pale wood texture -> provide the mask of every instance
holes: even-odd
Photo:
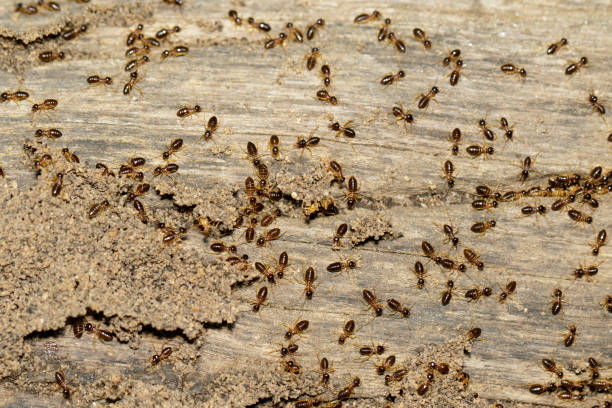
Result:
[[[551,213],[536,223],[532,218],[516,219],[521,204],[508,204],[495,211],[496,229],[482,238],[475,238],[468,226],[484,217],[469,207],[474,186],[481,184],[518,189],[516,165],[524,155],[537,155],[535,180],[543,185],[549,173],[578,171],[584,173],[597,164],[610,166],[611,151],[607,126],[585,101],[591,86],[604,98],[612,94],[610,50],[612,46],[612,9],[609,1],[579,2],[423,2],[305,1],[295,5],[285,1],[201,2],[186,0],[182,10],[149,0],[154,17],[125,25],[99,25],[63,47],[76,55],[65,61],[26,67],[22,80],[12,74],[0,73],[2,88],[28,90],[34,102],[53,96],[61,102],[51,121],[41,114],[35,126],[61,128],[65,135],[55,143],[68,146],[86,161],[120,163],[135,154],[156,158],[172,137],[184,137],[186,145],[179,158],[181,180],[203,187],[213,182],[241,183],[250,172],[242,156],[247,140],[256,141],[263,150],[270,134],[280,135],[282,147],[295,160],[294,138],[317,127],[323,143],[294,167],[297,173],[321,156],[338,158],[348,175],[357,176],[364,196],[382,199],[400,239],[365,244],[356,251],[363,265],[353,280],[346,276],[331,279],[324,266],[337,259],[327,239],[340,219],[347,221],[374,212],[374,203],[366,198],[355,211],[306,223],[300,219],[282,218],[277,225],[285,233],[271,252],[288,251],[295,266],[311,261],[319,272],[320,285],[313,301],[296,300],[301,287],[291,282],[276,290],[270,306],[257,317],[245,306],[232,330],[210,329],[202,350],[213,363],[230,364],[244,356],[276,359],[266,353],[282,336],[281,323],[291,324],[298,316],[308,317],[314,329],[303,347],[309,366],[315,367],[314,349],[326,353],[341,371],[361,375],[363,395],[386,395],[372,367],[355,361],[353,345],[340,352],[332,335],[350,315],[363,324],[371,318],[362,306],[360,289],[375,287],[378,296],[403,298],[414,306],[410,320],[382,317],[358,333],[358,343],[369,343],[369,337],[386,342],[400,360],[411,358],[424,343],[439,343],[470,327],[472,321],[483,329],[484,342],[477,344],[464,369],[472,376],[472,389],[490,400],[564,405],[555,398],[529,395],[525,385],[550,379],[537,362],[549,354],[564,362],[598,356],[607,364],[612,358],[610,316],[604,316],[598,304],[612,287],[610,247],[602,249],[600,272],[592,282],[570,280],[572,271],[584,260],[592,262],[588,242],[594,241],[594,228],[575,228],[564,212]],[[451,308],[439,306],[439,293],[445,277],[430,264],[431,281],[440,281],[425,294],[416,290],[412,266],[422,238],[447,251],[438,226],[448,221],[445,210],[430,195],[442,196],[465,245],[478,249],[487,266],[484,273],[469,272],[474,283],[494,285],[514,278],[519,288],[508,308],[491,299],[468,305],[460,291]],[[172,41],[191,47],[187,57],[151,63],[141,69],[143,96],[123,97],[125,36],[140,21],[149,32],[178,24],[183,30]],[[441,174],[441,163],[449,154],[448,132],[459,126],[467,143],[483,142],[476,122],[484,116],[493,127],[502,115],[515,125],[515,141],[504,146],[498,129],[497,152],[490,160],[471,160],[463,149],[453,160],[459,177],[450,195]],[[17,105],[2,104],[0,163],[10,179],[26,185],[32,174],[21,163],[23,138],[33,136],[28,103]],[[311,44],[288,43],[287,50],[262,50],[265,36],[247,27],[235,27],[226,16],[233,7],[245,18],[251,15],[272,25],[275,36],[289,20],[303,29],[321,16],[327,21]],[[114,344],[112,361],[104,361],[103,353],[93,354],[87,342],[77,342],[67,331],[56,340],[84,364],[124,365],[150,356],[148,344],[133,352],[125,345]],[[212,155],[209,144],[195,140],[202,131],[202,120],[176,120],[178,104],[202,104],[206,119],[214,112],[222,122],[215,143],[232,148],[230,155]],[[437,83],[442,92],[409,133],[393,124],[389,109],[399,100],[415,111],[413,98]],[[341,102],[334,107],[316,100],[315,92],[322,87],[318,71],[306,72],[302,58],[316,44],[333,71],[333,93]],[[379,23],[359,27],[351,22],[356,15],[375,8],[393,20],[393,30],[405,40],[409,52],[399,55],[391,45],[375,41]],[[448,49],[462,49],[465,77],[452,89],[440,62]],[[327,130],[329,113],[342,122],[355,120],[357,135],[351,146]],[[563,317],[550,315],[550,295],[556,286],[564,289],[570,302]],[[113,91],[101,87],[83,90],[87,75],[118,73]],[[611,227],[610,196],[605,196],[594,216],[596,229]],[[528,78],[521,82],[500,73],[500,65],[510,61],[527,68]],[[563,73],[568,60],[586,55],[590,65],[569,81]],[[407,78],[385,90],[378,82],[382,74],[404,69]],[[415,26],[426,30],[435,47],[427,52],[410,35]],[[579,338],[570,349],[559,343],[571,322],[579,326]],[[554,56],[545,55],[548,44],[566,36],[570,44]],[[10,11],[1,11],[2,26],[26,25],[43,17],[10,21]],[[33,395],[22,395],[23,406],[46,406],[47,399]],[[255,296],[253,287],[238,292],[246,300]],[[468,278],[459,278],[462,289],[474,284]],[[33,45],[32,58],[46,46]]]

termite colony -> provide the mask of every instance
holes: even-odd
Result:
[[[322,140],[313,130],[308,136],[298,136],[291,149],[278,135],[266,135],[267,150],[263,152],[253,140],[246,143],[243,163],[248,173],[236,195],[241,204],[230,226],[211,215],[199,216],[191,225],[169,225],[154,218],[142,203],[153,182],[180,177],[178,159],[186,146],[183,138],[171,137],[153,166],[142,156],[133,156],[113,169],[109,164],[96,163],[100,176],[133,183],[122,193],[123,207],[131,202],[134,217],[159,231],[160,253],[167,247],[175,251],[192,230],[201,232],[211,253],[230,266],[256,273],[257,286],[249,298],[249,310],[261,317],[278,292],[286,292],[291,277],[300,286],[291,294],[305,303],[316,304],[325,291],[318,285],[342,275],[355,277],[361,268],[360,258],[347,250],[351,222],[335,222],[324,244],[338,253],[338,259],[330,259],[325,273],[318,269],[316,259],[298,269],[293,255],[283,248],[281,223],[288,218],[283,209],[292,199],[277,186],[274,169],[294,152],[298,163],[322,148]],[[567,222],[579,226],[596,225],[595,212],[612,188],[612,171],[597,165],[584,174],[573,170],[566,173],[548,173],[544,183],[536,152],[520,157],[513,186],[503,190],[483,184],[475,185],[470,208],[484,215],[473,221],[467,233],[460,233],[449,217],[434,236],[422,237],[413,265],[403,272],[419,294],[435,288],[439,309],[452,311],[454,302],[462,300],[471,308],[513,304],[522,284],[515,277],[502,282],[486,282],[494,257],[477,249],[466,235],[484,239],[501,234],[503,225],[494,212],[517,201],[516,218],[540,218],[567,211]],[[295,401],[295,407],[337,407],[357,395],[366,382],[378,380],[381,385],[405,389],[423,399],[450,373],[449,362],[432,360],[422,365],[418,385],[409,387],[404,380],[410,373],[386,345],[372,341],[370,345],[357,345],[356,357],[369,366],[376,379],[352,376],[341,385],[331,354],[318,356],[316,364],[309,367],[302,342],[318,324],[300,316],[279,335],[280,347],[274,348],[282,375],[299,376],[306,371],[315,371],[330,395]],[[287,22],[278,34],[271,35],[272,26],[261,19],[241,17],[237,10],[228,10],[227,17],[238,30],[246,28],[261,33],[264,51],[307,44],[303,60],[305,69],[321,76],[322,87],[313,93],[313,99],[335,106],[341,103],[333,90],[331,57],[315,42],[325,36],[326,21],[322,18],[312,19],[303,30],[293,22]],[[442,187],[446,192],[464,183],[454,161],[462,157],[474,163],[486,160],[496,160],[502,150],[495,143],[515,141],[514,124],[502,115],[496,119],[474,118],[473,127],[483,140],[468,143],[463,154],[464,132],[457,127],[449,131],[450,155],[441,161]],[[337,349],[347,349],[360,329],[375,321],[394,318],[397,322],[406,322],[419,312],[411,310],[418,301],[407,301],[398,294],[376,293],[377,281],[359,289],[353,300],[363,303],[364,313],[348,316],[328,340]],[[155,48],[160,49],[159,61],[188,54],[189,47],[170,43],[182,31],[179,26],[161,28],[151,35],[144,34],[144,24],[138,24],[126,36],[124,96],[136,90]],[[591,357],[582,373],[590,372],[589,378],[564,379],[564,369],[551,358],[542,358],[542,367],[556,377],[551,381],[528,386],[530,394],[556,394],[560,400],[579,401],[612,391],[612,381],[600,362]],[[326,195],[298,204],[306,220],[348,213],[361,205],[365,183],[344,169],[338,156],[322,161],[330,184],[342,190],[341,198]],[[407,134],[445,92],[436,82],[421,88],[414,101],[414,112],[398,101],[388,111],[390,124],[399,122]],[[31,152],[35,169],[52,180],[48,193],[54,199],[63,200],[71,171],[51,171],[55,162],[80,163],[79,157],[65,147],[57,157],[45,152]],[[377,39],[395,53],[406,54],[412,43],[393,30],[391,19],[375,10],[355,16],[354,25],[377,25]],[[548,289],[541,302],[547,314],[563,317],[574,291],[560,286]],[[464,65],[462,50],[455,48],[443,53],[442,66],[447,68],[450,87],[462,84]],[[327,125],[331,140],[352,143],[361,129],[353,121],[331,119]],[[601,276],[598,262],[582,261],[566,278],[589,284]],[[103,197],[84,210],[84,217],[94,222],[122,204]],[[90,332],[95,340],[112,341],[114,334],[80,319],[72,325],[76,338]],[[507,61],[490,70],[503,77],[516,78],[521,83],[531,80],[522,64]],[[585,254],[595,258],[605,251],[609,241],[606,228],[596,228],[592,242],[585,243]],[[56,2],[42,1],[30,4],[18,4],[14,11],[29,16],[43,11],[61,11]],[[403,86],[411,73],[400,68],[383,75],[376,87]],[[204,120],[198,140],[214,142],[220,121],[214,114]],[[583,335],[580,325],[569,324],[560,339],[566,348],[575,347]],[[204,107],[196,103],[177,107],[176,116],[180,121],[204,116]],[[424,29],[414,28],[411,37],[428,53],[436,43]],[[44,63],[62,63],[70,53],[55,49],[41,52],[37,58]],[[606,109],[600,97],[592,90],[583,102],[605,120]],[[87,85],[104,87],[116,84],[111,76],[98,72],[85,78]],[[152,367],[170,359],[173,349],[165,344],[148,359]],[[53,112],[59,103],[50,97],[32,105],[32,114]],[[87,23],[68,28],[59,35],[67,42],[89,32]],[[565,68],[565,76],[572,77],[589,66],[588,57],[580,57]],[[61,366],[54,378],[65,399],[70,398],[71,389]],[[28,100],[30,93],[19,90],[0,93],[0,102]],[[34,130],[35,138],[57,139],[63,136],[62,130],[52,127]],[[569,41],[564,38],[549,45],[546,54],[552,55],[565,49]],[[612,314],[612,294],[592,304]],[[480,340],[481,328],[469,329],[465,342]],[[460,370],[452,378],[468,387],[470,375]],[[255,250],[268,256],[255,257],[248,255]],[[180,0],[163,0],[167,3],[182,6]],[[468,287],[460,284],[467,278],[472,282]],[[221,238],[233,234],[233,242]],[[0,167],[0,178],[6,175]]]

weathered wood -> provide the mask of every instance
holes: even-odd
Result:
[[[130,24],[97,23],[81,37],[66,44],[52,41],[12,50],[18,58],[33,60],[44,49],[66,48],[73,55],[62,62],[24,64],[22,80],[12,73],[0,72],[3,88],[28,90],[35,103],[52,96],[61,102],[50,119],[41,114],[31,125],[28,103],[2,105],[0,164],[10,179],[26,187],[33,173],[21,164],[23,138],[32,138],[36,127],[59,127],[65,135],[53,144],[69,147],[92,165],[99,161],[116,165],[137,153],[160,163],[160,154],[171,138],[182,137],[186,145],[179,155],[180,179],[203,188],[217,182],[241,184],[250,171],[243,158],[246,141],[257,141],[262,151],[272,133],[280,136],[282,149],[296,161],[295,138],[317,128],[323,143],[291,168],[300,173],[321,157],[338,158],[347,174],[357,176],[365,199],[354,211],[305,223],[300,218],[281,218],[276,224],[285,233],[270,252],[288,251],[294,267],[306,263],[315,266],[321,281],[313,300],[302,302],[301,287],[290,281],[275,289],[272,303],[258,316],[250,312],[247,301],[255,297],[253,286],[236,291],[246,302],[233,329],[208,329],[202,351],[210,361],[211,372],[247,357],[276,361],[276,356],[266,354],[282,337],[282,324],[291,324],[299,315],[309,319],[313,327],[301,350],[305,366],[316,368],[315,350],[330,356],[340,376],[349,371],[364,380],[358,395],[384,397],[387,392],[370,364],[355,362],[354,346],[337,347],[333,334],[350,315],[362,325],[372,319],[361,303],[361,288],[375,288],[378,296],[402,298],[414,305],[410,319],[379,317],[359,332],[357,344],[383,340],[401,361],[415,355],[423,344],[443,342],[475,324],[482,328],[486,340],[476,345],[464,368],[472,377],[472,390],[493,401],[522,402],[564,406],[556,397],[529,395],[526,385],[551,379],[539,366],[539,359],[551,355],[564,363],[597,355],[606,365],[612,357],[610,319],[598,307],[612,285],[608,247],[593,261],[587,243],[594,240],[593,228],[575,228],[564,212],[547,214],[538,224],[531,218],[518,219],[520,204],[512,203],[495,210],[496,228],[481,239],[469,231],[470,224],[484,217],[469,207],[474,185],[502,186],[502,190],[519,188],[517,163],[526,155],[537,156],[535,181],[545,185],[547,175],[559,172],[587,172],[595,165],[610,166],[611,144],[605,140],[610,130],[597,114],[589,115],[588,92],[592,86],[603,99],[612,93],[610,56],[612,15],[609,1],[587,3],[449,2],[414,4],[308,1],[296,7],[282,1],[215,4],[187,0],[181,9],[148,0],[154,15],[143,20],[123,16]],[[447,208],[464,244],[480,251],[486,271],[459,278],[459,287],[502,284],[509,278],[517,281],[519,289],[507,308],[490,299],[468,305],[459,291],[451,309],[438,304],[445,276],[429,264],[431,286],[425,294],[416,289],[412,269],[421,240],[426,239],[446,252],[439,226],[447,221]],[[384,202],[399,239],[364,244],[351,254],[361,257],[362,268],[353,276],[331,277],[324,267],[338,258],[328,245],[335,224],[373,213],[377,204],[372,197]],[[140,71],[142,95],[122,96],[125,35],[140,21],[148,32],[178,24],[182,29],[172,42],[189,46],[189,56],[159,62],[159,50]],[[252,15],[271,24],[274,37],[289,20],[303,29],[321,16],[327,21],[311,44],[288,43],[287,50],[262,50],[265,36],[245,26],[236,28],[227,18],[228,8],[237,8],[244,18]],[[112,355],[92,353],[88,342],[78,342],[68,330],[52,338],[83,366],[107,365],[120,371],[151,356],[148,344],[133,352],[126,345],[112,344]],[[469,159],[464,150],[466,145],[483,141],[476,122],[484,116],[493,128],[502,115],[515,125],[515,141],[505,145],[497,128],[496,153],[489,160]],[[357,27],[351,20],[374,7],[393,20],[393,30],[405,40],[409,52],[399,55],[391,45],[375,41],[379,23]],[[303,56],[316,44],[332,70],[333,93],[341,101],[334,107],[317,100],[314,93],[322,87],[318,72],[304,70]],[[391,108],[397,101],[416,112],[412,99],[436,84],[442,89],[436,100],[408,131],[392,123]],[[455,164],[459,178],[448,196],[440,165],[450,154],[446,135],[457,126],[463,131],[465,140]],[[452,88],[444,76],[450,71],[439,63],[448,49],[462,49],[465,76]],[[212,154],[214,144],[196,140],[203,131],[202,118],[218,115],[222,125],[214,138],[218,147],[231,149],[229,154]],[[53,16],[10,19],[10,5],[5,5],[0,25],[12,29],[51,24]],[[330,115],[341,122],[354,120],[357,136],[350,145],[327,130]],[[571,272],[583,262],[604,261],[592,282],[570,280]],[[550,315],[550,295],[555,287],[563,288],[569,301],[563,318]],[[611,227],[610,194],[593,214],[596,229]],[[114,87],[84,89],[87,75],[114,74]],[[568,60],[586,55],[590,64],[572,79],[562,73]],[[510,61],[527,69],[527,80],[519,81],[501,74],[500,65]],[[177,120],[177,106],[197,103],[204,107],[199,119]],[[15,397],[17,406],[48,406],[48,397],[24,393]],[[435,46],[428,52],[410,36],[415,26],[425,29]],[[385,89],[378,82],[380,76],[402,68],[407,78]],[[575,345],[568,349],[558,342],[573,322],[580,331]],[[548,44],[566,36],[570,44],[552,57],[545,54]],[[184,245],[202,245],[196,233]]]

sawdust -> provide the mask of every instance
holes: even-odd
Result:
[[[351,245],[354,247],[368,240],[372,239],[376,241],[383,239],[394,239],[400,236],[399,232],[394,230],[392,224],[390,216],[385,211],[379,211],[356,219],[351,221],[349,226],[351,233]]]

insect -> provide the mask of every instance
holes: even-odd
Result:
[[[578,223],[579,222],[583,222],[587,224],[591,224],[592,222],[592,217],[574,209],[570,209],[568,212],[568,216],[574,221]]]
[[[66,160],[67,161],[71,163],[80,163],[80,161],[77,155],[73,153],[70,152],[68,148],[63,148],[62,150],[62,154]]]
[[[186,55],[189,51],[189,48],[185,46],[175,46],[173,49],[169,50],[164,50],[161,54],[161,58],[164,59],[171,56],[174,57],[178,57]]]
[[[568,333],[565,337],[563,342],[564,342],[565,347],[570,347],[574,343],[577,333],[577,329],[575,325],[571,325],[567,327],[568,329]]]
[[[317,286],[313,284],[317,278],[316,272],[313,267],[308,267],[303,273],[302,281],[298,282],[306,285],[303,292],[306,298],[311,300]]]
[[[86,81],[90,85],[97,85],[101,84],[108,85],[112,85],[113,81],[112,77],[106,76],[108,77],[102,77],[98,75],[93,75],[88,77]]]
[[[354,129],[350,127],[348,127],[352,122],[353,121],[348,121],[343,124],[345,125],[340,125],[339,122],[334,122],[329,124],[329,127],[331,130],[336,132],[335,137],[337,138],[342,134],[344,137],[349,138],[353,138],[357,135]]]
[[[49,138],[54,139],[58,138],[62,136],[62,132],[60,130],[53,128],[49,129],[37,129],[35,132],[35,136],[38,137],[45,137]]]
[[[467,290],[465,293],[465,298],[468,299],[468,302],[477,301],[483,296],[488,297],[492,295],[493,291],[494,290],[490,287],[486,287],[482,288],[475,287],[477,288],[472,288]]]
[[[281,357],[283,358],[289,355],[294,354],[299,350],[299,345],[295,343],[291,342],[286,345],[280,344],[281,345],[280,352]]]
[[[268,242],[275,240],[279,238],[281,234],[281,232],[279,228],[273,228],[272,230],[266,231],[261,235],[257,238],[256,245],[260,247],[261,247],[265,246]]]
[[[179,138],[175,139],[173,139],[168,146],[166,151],[162,153],[162,159],[166,161],[169,160],[170,156],[174,153],[179,151],[182,148],[183,144],[183,139]]]
[[[555,299],[552,302],[551,312],[553,315],[557,315],[562,309],[562,305],[565,301],[563,299],[563,293],[561,289],[555,288],[553,291],[552,297]]]
[[[38,8],[33,4],[23,5],[23,3],[19,3],[16,5],[15,12],[17,12],[26,15],[33,15],[37,13],[38,13]]]
[[[16,103],[19,101],[29,98],[29,93],[24,91],[19,91],[19,90],[14,92],[6,91],[1,93],[0,96],[0,102],[3,102],[11,100],[15,102]]]
[[[129,33],[126,39],[126,46],[132,46],[137,38],[142,35],[143,26],[142,24],[138,24],[135,30]]]
[[[484,264],[480,259],[478,254],[474,251],[468,248],[465,248],[463,254],[464,252],[464,256],[467,261],[475,266],[481,271],[484,269]]]
[[[445,178],[447,182],[448,187],[451,188],[454,186],[455,182],[455,177],[453,173],[455,169],[453,164],[450,160],[446,160],[443,165],[442,170],[443,168],[443,178]]]
[[[399,70],[396,74],[391,73],[386,75],[380,80],[380,84],[383,85],[389,85],[394,83],[405,77],[405,73],[403,70]]]
[[[33,115],[37,112],[47,111],[49,110],[53,110],[57,107],[58,103],[59,102],[55,99],[45,99],[42,103],[38,104],[33,104],[31,110],[31,111]]]
[[[383,307],[378,301],[375,294],[371,291],[367,289],[363,289],[362,294],[363,298],[367,304],[369,309],[371,308],[375,315],[376,316],[381,316],[383,313]]]
[[[515,65],[511,63],[506,63],[508,64],[503,64],[501,67],[501,71],[506,74],[511,75],[517,75],[517,78],[526,78],[527,74],[526,70],[522,67],[515,66]]]
[[[544,368],[548,371],[553,373],[558,376],[556,377],[563,378],[563,374],[562,367],[558,366],[555,362],[554,360],[547,358],[543,358],[541,361]]]
[[[397,369],[391,374],[389,374],[385,375],[385,385],[389,385],[392,382],[398,382],[402,380],[407,374],[409,370],[403,369]]]
[[[261,273],[271,284],[275,284],[275,276],[268,266],[258,261],[254,263],[254,265],[255,269]]]
[[[417,106],[420,109],[427,109],[431,100],[436,101],[435,97],[439,92],[439,91],[438,87],[434,86],[426,94],[421,93],[417,98],[415,98],[419,100]]]
[[[598,272],[598,265],[600,264],[595,265],[591,265],[585,266],[581,264],[580,263],[579,268],[575,269],[574,273],[574,277],[575,279],[579,279],[585,276],[586,276],[587,280],[591,277],[595,276]]]
[[[331,373],[335,371],[332,367],[331,369],[328,359],[325,357],[319,359],[317,355],[317,359],[319,360],[319,370],[315,371],[320,374],[321,378],[321,380],[320,380],[323,385],[328,386],[331,378],[330,372]]]
[[[557,51],[562,47],[568,44],[568,42],[566,38],[561,38],[561,40],[551,44],[547,49],[547,54],[550,55],[554,54]]]
[[[355,324],[354,320],[348,320],[344,323],[343,327],[343,331],[340,335],[338,339],[338,344],[342,345],[345,344],[346,340],[349,338],[353,338],[354,336],[355,328]]]
[[[457,60],[455,64],[455,68],[448,74],[450,86],[456,86],[458,82],[461,77],[461,70],[463,67],[463,62],[461,59]]]
[[[177,112],[177,117],[184,118],[188,117],[189,116],[194,115],[201,112],[201,106],[197,104],[192,107],[187,105],[180,108]]]
[[[507,141],[512,141],[513,139],[513,131],[514,125],[509,126],[509,124],[506,118],[502,117],[500,120],[500,127],[503,131]]]
[[[496,200],[482,199],[477,199],[472,202],[472,207],[477,210],[483,210],[492,208],[496,208],[498,206],[498,202]]]
[[[226,245],[225,243],[221,242],[216,242],[210,245],[210,249],[214,252],[219,253],[225,252],[230,253],[237,253],[237,249],[236,245]]]
[[[473,341],[479,338],[482,333],[482,332],[481,328],[477,327],[472,327],[474,328],[469,329],[466,335],[466,339],[470,342],[474,342]]]
[[[36,160],[35,159],[34,165],[37,170],[40,170],[41,168],[45,168],[53,162],[52,156],[48,154],[44,154],[41,156]]]
[[[181,6],[183,5],[183,0],[162,0],[164,3],[172,5]]]
[[[574,202],[575,201],[575,197],[572,193],[566,197],[555,201],[551,206],[551,210],[554,211],[558,211],[560,210],[567,205]]]
[[[57,60],[63,60],[65,57],[65,53],[62,51],[57,52],[51,51],[45,51],[39,54],[39,58],[41,61],[46,63],[51,62]]]
[[[471,145],[466,148],[466,152],[471,156],[474,158],[478,157],[482,155],[483,155],[484,158],[495,153],[495,150],[493,146],[481,145]]]
[[[258,150],[255,144],[249,141],[248,143],[247,141],[247,157],[255,167],[259,166],[261,160],[258,154]]]
[[[69,399],[71,395],[71,391],[68,385],[75,379],[69,380],[71,381],[66,381],[66,378],[63,370],[61,366],[60,365],[58,371],[55,372],[54,378],[58,388],[62,390],[62,394],[65,399]]]
[[[65,40],[70,40],[75,38],[86,31],[88,26],[84,24],[77,27],[72,28],[67,30],[62,33],[62,38]]]
[[[333,177],[332,182],[336,180],[339,184],[343,184],[345,180],[345,177],[343,176],[342,167],[337,161],[333,160],[331,160],[327,165],[327,171],[329,171]]]
[[[442,291],[441,294],[441,304],[444,306],[448,305],[452,299],[453,292],[456,288],[455,289],[455,284],[453,280],[448,280],[446,283],[446,290]]]
[[[255,300],[251,302],[252,306],[252,311],[255,312],[259,312],[261,306],[265,305],[268,303],[266,302],[268,295],[268,289],[266,286],[262,286],[264,287],[259,288],[256,295],[256,299]]]
[[[123,92],[124,95],[129,95],[134,87],[136,87],[136,85],[135,85],[140,79],[138,76],[138,71],[134,71],[130,73],[130,77],[127,83],[124,85]]]
[[[156,38],[161,40],[162,39],[166,39],[172,33],[177,33],[181,31],[181,30],[179,26],[174,26],[174,27],[170,29],[164,28],[160,29],[155,35]],[[130,45],[129,43],[128,46]]]
[[[101,213],[103,211],[110,206],[109,202],[106,199],[101,202],[95,204],[91,206],[88,212],[88,218],[91,219],[95,217]]]
[[[418,395],[421,396],[425,395],[429,390],[432,383],[433,383],[434,377],[433,373],[427,373],[425,382],[420,383],[416,390]]]
[[[187,232],[187,228],[183,227],[179,227],[177,231],[170,227],[166,227],[164,223],[160,223],[159,227],[163,231],[164,235],[162,238],[162,244],[164,245],[160,250],[160,252],[167,246],[171,245],[173,243],[178,244],[180,241],[182,236]]]
[[[599,101],[598,103],[598,98],[594,93],[592,90],[587,99],[590,104],[591,104],[592,108],[591,113],[596,112],[597,112],[603,119],[606,112],[605,108]]]
[[[301,336],[303,332],[307,330],[309,326],[309,321],[307,320],[299,320],[294,323],[294,324],[293,328],[288,326],[284,326],[289,330],[284,334],[285,339],[290,340],[293,336],[297,335]]]
[[[131,57],[142,56],[148,54],[150,51],[150,47],[147,45],[142,45],[144,46],[140,48],[136,47],[132,47],[127,50],[125,54],[126,57]]]
[[[425,284],[425,278],[427,274],[421,262],[420,261],[416,261],[414,265],[414,274],[416,275],[417,279],[417,288],[422,289],[424,288]]]
[[[572,63],[566,67],[565,72],[566,75],[572,75],[579,71],[580,69],[588,63],[588,61],[587,57],[582,57],[577,61]]]
[[[445,375],[449,373],[449,367],[447,363],[437,363],[434,361],[430,361],[428,364],[428,369],[432,371],[436,370],[441,374]]]
[[[461,371],[459,371],[454,377],[453,379],[462,383],[463,385],[464,390],[468,390],[467,389],[469,385],[470,377],[468,373]]]
[[[498,299],[499,303],[503,303],[508,299],[511,294],[515,292],[516,288],[516,281],[508,281],[503,289],[500,286],[501,292],[498,296]]]
[[[317,62],[317,58],[321,57],[321,53],[317,47],[311,48],[311,52],[304,57],[307,60],[306,65],[307,69],[310,71],[315,68]]]
[[[446,57],[442,60],[442,65],[447,66],[452,62],[453,62],[457,61],[461,54],[461,50],[459,49],[456,49],[449,51]]]
[[[271,135],[268,144],[268,149],[270,150],[271,154],[275,160],[280,160],[281,156],[280,155],[280,144],[279,137],[276,135]]]
[[[315,407],[320,405],[323,401],[321,398],[317,397],[316,398],[304,400],[296,401],[295,405],[295,408],[310,408]]]
[[[425,31],[419,28],[414,28],[413,33],[414,37],[419,41],[423,43],[423,44],[426,49],[430,49],[432,45],[430,40],[427,37]]]
[[[348,190],[344,194],[348,209],[353,209],[357,202],[359,201],[360,197],[358,184],[356,179],[353,175],[348,180],[346,188]]]
[[[360,346],[359,351],[360,356],[365,357],[362,361],[363,362],[368,361],[372,356],[377,355],[375,356],[380,356],[385,353],[386,349],[384,345],[380,344],[376,345],[372,342],[371,346]]]
[[[312,158],[312,152],[311,147],[318,145],[320,141],[320,137],[313,137],[312,134],[314,134],[314,129],[306,140],[303,136],[299,136],[295,145],[295,147],[301,149],[300,156],[299,155],[300,161],[304,150],[308,150]]]
[[[606,245],[608,241],[607,238],[607,232],[604,228],[598,232],[596,236],[595,243],[591,244],[593,257],[594,256],[598,256],[601,248]]]
[[[145,63],[149,62],[149,57],[146,55],[143,56],[138,58],[130,61],[126,64],[124,69],[128,72],[140,66],[145,64]]]
[[[286,26],[288,30],[293,37],[295,41],[299,42],[303,42],[303,35],[301,31],[298,28],[294,27],[293,23],[289,22]]]
[[[451,151],[453,155],[457,155],[459,151],[459,146],[462,136],[461,132],[459,128],[455,128],[447,137],[447,138],[451,143]]]
[[[229,18],[233,20],[236,25],[240,25],[242,24],[242,20],[238,15],[237,11],[235,10],[229,10],[228,14]]]
[[[89,333],[93,333],[94,342],[96,337],[97,338],[101,339],[99,340],[108,341],[112,341],[113,335],[113,333],[107,330],[101,329],[95,326],[91,323],[87,322],[84,326],[84,330]]]
[[[389,308],[393,311],[393,314],[400,313],[403,318],[407,318],[411,316],[410,315],[411,308],[407,306],[401,304],[401,302],[395,299],[392,298],[387,300],[387,304]]]
[[[141,222],[147,224],[148,220],[144,206],[140,200],[136,199],[133,200],[133,205],[137,212],[138,212],[138,216],[141,221]]]
[[[325,64],[321,66],[321,75],[323,78],[323,82],[325,87],[329,87],[331,83],[331,71],[329,65]]]
[[[377,37],[378,41],[382,41],[387,37],[391,23],[391,19],[387,18],[386,18],[383,23],[383,24],[380,29]]]
[[[286,251],[283,251],[279,256],[276,267],[276,273],[278,278],[281,279],[283,278],[285,269],[288,267],[289,263],[289,259],[288,255]]]
[[[344,236],[348,230],[348,224],[344,223],[342,223],[337,227],[333,238],[332,239],[332,249],[337,249],[343,246],[341,240]]]
[[[162,345],[161,350],[162,351],[158,353],[154,346],[153,347],[154,351],[154,355],[150,358],[151,365],[154,366],[165,360],[169,359],[169,358],[173,351],[172,347],[168,346]]]
[[[375,9],[372,13],[368,14],[369,13],[364,13],[360,14],[354,19],[354,23],[360,24],[370,22],[376,20],[381,17],[381,14],[376,10]]]
[[[470,228],[472,232],[482,234],[486,233],[489,230],[495,227],[496,225],[496,221],[494,220],[488,220],[484,221],[480,221],[473,224]]]
[[[317,31],[317,29],[324,26],[325,24],[325,20],[321,18],[320,18],[316,20],[316,22],[308,27],[306,32],[306,36],[308,40],[312,40]]]
[[[441,262],[442,258],[436,254],[436,252],[434,248],[430,243],[426,241],[422,241],[421,247],[425,257],[426,257],[438,264]]]
[[[380,364],[376,365],[376,373],[379,375],[384,375],[386,371],[390,370],[391,368],[394,364],[397,358],[393,355],[386,357],[385,360]]]
[[[338,400],[342,401],[347,400],[349,399],[354,391],[355,388],[359,386],[361,381],[359,377],[354,377],[348,385],[338,392],[337,396]]]
[[[392,115],[396,118],[395,121],[396,123],[402,121],[406,132],[408,133],[407,125],[410,123],[411,127],[415,120],[413,114],[408,109],[404,109],[402,104],[403,103],[399,102],[399,106],[394,106],[391,111]]]
[[[278,38],[274,38],[267,40],[264,44],[264,48],[266,49],[270,49],[274,48],[278,45],[284,46],[286,39],[287,41],[287,36],[284,32],[280,32]]]
[[[556,391],[557,387],[555,383],[551,381],[551,383],[543,385],[539,384],[534,384],[529,387],[529,391],[534,394],[538,395],[542,394],[546,392],[551,393]]]
[[[328,102],[333,105],[336,105],[338,102],[337,98],[329,93],[326,89],[322,89],[318,91],[317,90],[316,96],[319,100]]]
[[[480,119],[478,123],[478,124],[482,131],[483,135],[487,140],[491,141],[495,140],[495,136],[494,132],[490,129],[488,127],[486,123],[485,119]]]
[[[387,36],[388,41],[395,46],[398,51],[402,53],[406,53],[406,48],[405,44],[402,39],[397,38],[394,32],[389,32]]]
[[[261,220],[260,223],[263,227],[266,227],[270,225],[274,220],[282,215],[282,211],[278,208],[268,214],[264,215]]]
[[[63,183],[64,173],[60,172],[56,174],[53,185],[52,186],[51,194],[53,197],[57,197],[60,193],[62,189],[63,185]]]
[[[149,37],[145,38],[140,37],[139,40],[143,45],[143,47],[151,47],[151,46],[155,47],[159,47],[161,44],[157,39],[153,37]]]
[[[178,164],[172,163],[170,163],[165,166],[159,166],[154,169],[153,173],[154,177],[160,176],[162,175],[166,175],[172,179],[172,178],[171,174],[176,172],[180,169],[179,168]]]

